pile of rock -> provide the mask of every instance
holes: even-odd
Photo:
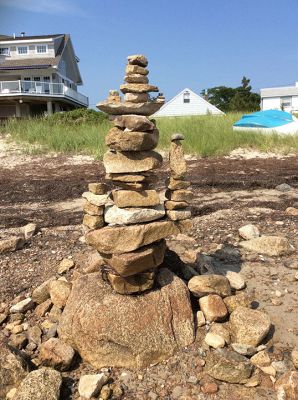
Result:
[[[119,94],[115,91],[110,91],[108,101],[98,104],[98,108],[108,113],[114,125],[106,135],[106,144],[109,148],[103,159],[107,179],[111,181],[112,191],[108,196],[101,185],[89,185],[89,191],[83,195],[87,200],[84,210],[86,212],[83,222],[87,229],[86,242],[98,250],[106,264],[105,275],[115,291],[121,294],[140,293],[153,287],[156,269],[163,261],[166,248],[164,237],[180,232],[179,224],[165,219],[165,209],[156,190],[151,187],[157,179],[153,171],[162,165],[162,156],[154,150],[158,143],[159,133],[154,122],[146,117],[164,103],[162,96],[155,100],[150,100],[148,93],[158,91],[157,87],[148,84],[147,69],[148,62],[145,56],[141,55],[128,56],[128,64],[126,68],[125,84],[120,87],[125,96],[125,102],[121,101]],[[173,143],[172,158],[179,158],[180,165],[185,164],[185,171],[174,177],[183,179],[186,172],[186,167],[180,142],[175,139]],[[174,217],[169,209],[169,219],[174,220],[190,218],[190,212],[186,211],[183,216]],[[186,198],[188,191],[174,191],[173,195],[181,197]]]
[[[168,183],[168,189],[166,192],[167,201],[165,203],[165,207],[167,210],[167,215],[170,220],[177,221],[187,219],[191,217],[191,212],[189,206],[189,202],[192,198],[192,192],[189,190],[190,182],[186,180],[187,167],[181,142],[185,137],[181,134],[173,134],[171,138],[171,145],[169,155],[170,170],[171,174]]]

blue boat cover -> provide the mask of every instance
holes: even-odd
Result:
[[[285,125],[294,121],[292,115],[288,112],[277,110],[267,110],[263,111],[259,111],[251,114],[243,115],[241,119],[232,126],[239,127],[244,127],[267,128],[272,128]]]

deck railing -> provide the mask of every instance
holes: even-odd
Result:
[[[26,81],[19,80],[15,81],[0,81],[0,96],[6,96],[22,94],[36,96],[57,96],[66,97],[74,100],[78,102],[83,105],[88,106],[88,97],[87,97],[71,88],[68,87],[62,83],[53,83],[41,81]]]

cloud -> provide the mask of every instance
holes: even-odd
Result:
[[[75,3],[75,1],[67,0],[0,0],[0,7],[3,6],[25,11],[39,13],[59,15],[64,14],[68,14],[76,15],[85,16],[85,12],[79,7]]]

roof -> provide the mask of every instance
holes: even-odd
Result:
[[[50,58],[36,58],[26,59],[6,60],[0,63],[0,70],[12,70],[25,69],[46,68],[58,65],[60,58],[60,56],[56,57]]]
[[[215,114],[219,114],[224,115],[224,113],[215,106],[210,103],[201,96],[200,96],[188,88],[185,88],[170,100],[163,105],[160,109],[153,115],[157,117],[160,116],[169,116],[202,115],[206,113],[206,111]],[[178,105],[176,100],[183,96],[184,92],[190,92],[195,99],[195,102],[180,104],[180,106]],[[202,112],[198,112],[200,107]],[[191,105],[191,108],[188,106]]]
[[[9,70],[32,69],[36,69],[47,68],[55,66],[58,66],[63,51],[69,39],[69,34],[58,34],[54,35],[34,36],[29,37],[29,36],[23,37],[28,39],[37,38],[44,38],[49,37],[49,38],[53,37],[64,36],[57,50],[55,57],[35,58],[13,59],[6,59],[0,63],[0,70]],[[1,38],[0,41],[1,44]]]
[[[260,92],[262,98],[271,97],[291,96],[296,95],[294,96],[298,95],[298,86],[283,86],[285,87],[281,87],[265,88],[261,89]]]
[[[0,42],[3,41],[7,41],[22,40],[26,41],[27,40],[42,39],[53,38],[65,35],[63,34],[59,34],[45,35],[27,36],[28,35],[22,36],[8,36],[0,34]]]

